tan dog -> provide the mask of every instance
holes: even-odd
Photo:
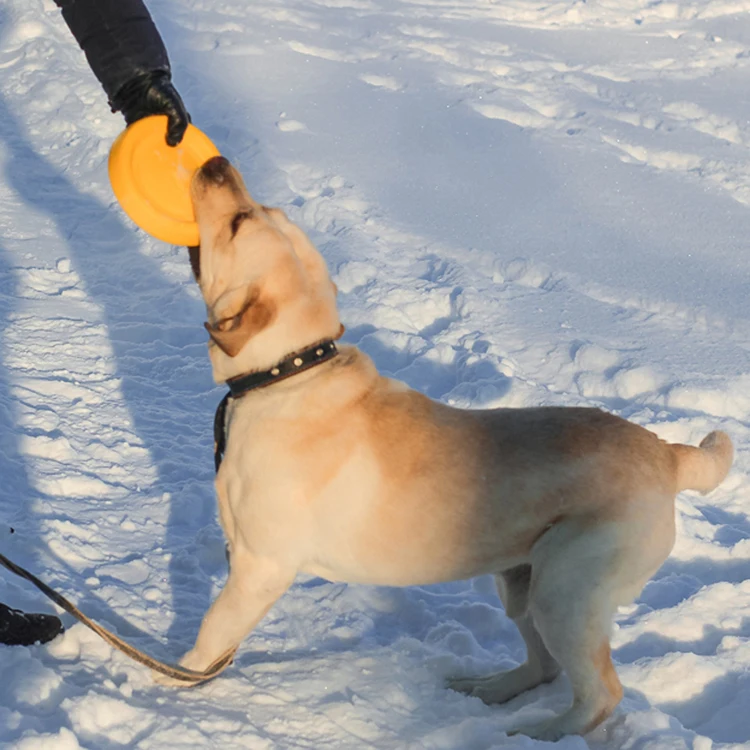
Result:
[[[667,444],[645,429],[597,409],[575,408],[460,410],[432,401],[399,382],[380,376],[369,358],[354,347],[344,345],[336,358],[231,401],[227,418],[228,445],[216,482],[220,516],[231,554],[231,570],[225,587],[206,615],[194,647],[181,664],[200,671],[245,638],[301,571],[336,581],[401,586],[436,583],[494,573],[508,615],[515,621],[526,642],[529,660],[518,668],[486,677],[453,680],[452,687],[492,703],[505,701],[566,671],[574,693],[571,709],[551,721],[515,730],[550,741],[569,733],[585,733],[607,717],[621,699],[622,689],[610,657],[609,633],[615,608],[631,601],[668,556],[675,538],[674,497],[683,488],[710,492],[724,478],[732,462],[732,445],[725,433],[713,432],[697,447]],[[250,198],[240,177],[225,159],[218,157],[206,163],[193,180],[192,193],[201,235],[200,257],[192,257],[208,312],[209,350],[216,382],[272,368],[288,355],[341,335],[334,288],[323,260],[303,232],[278,209],[268,209]]]

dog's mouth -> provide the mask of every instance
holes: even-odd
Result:
[[[208,160],[196,171],[191,184],[191,193],[196,212],[207,197],[217,191],[225,191],[228,198],[239,203],[246,203],[246,197],[242,178],[232,166],[228,159],[222,156],[216,156]]]
[[[232,216],[231,233],[233,238],[244,219],[252,217],[252,211],[244,194],[242,181],[227,158],[221,156],[215,156],[205,162],[194,174],[191,185],[191,194],[196,215],[200,224],[202,215],[206,212],[213,213],[222,202],[239,207]],[[200,246],[189,246],[188,251],[191,268],[196,281],[200,283],[201,275],[201,257]],[[227,190],[225,197],[221,198],[222,190]],[[222,209],[220,213],[225,213],[226,209]]]
[[[201,181],[218,186],[222,186],[230,179],[232,172],[230,163],[224,156],[216,156],[211,158],[202,165],[198,171],[197,176]]]

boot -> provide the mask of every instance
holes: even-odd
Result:
[[[60,620],[56,615],[25,613],[19,610],[13,609],[4,604],[0,603],[0,644],[11,645],[31,645],[35,643],[47,643],[65,630]]]

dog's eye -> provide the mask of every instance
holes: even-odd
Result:
[[[220,320],[214,326],[207,326],[212,330],[222,332],[227,332],[236,329],[240,324],[244,310],[244,308],[241,312],[234,316]]]
[[[250,210],[244,210],[237,213],[234,216],[231,223],[231,232],[233,238],[236,235],[243,221],[253,218],[254,212],[251,208]]]

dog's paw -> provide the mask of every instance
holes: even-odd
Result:
[[[488,704],[499,703],[505,702],[516,694],[513,690],[503,689],[502,681],[498,684],[497,674],[484,677],[450,678],[447,683],[447,687],[457,692],[459,692],[471,697],[476,697]]]
[[[152,676],[154,681],[163,686],[189,688],[201,683],[200,681],[196,682],[181,679],[163,674],[152,669]],[[199,658],[193,649],[184,655],[178,662],[178,666],[188,670],[199,671],[203,671],[199,665]]]
[[[477,687],[489,679],[489,675],[484,677],[450,677],[446,679],[446,685],[449,689],[468,695],[472,695],[475,688]]]
[[[448,680],[448,687],[452,689],[470,696],[479,698],[487,704],[496,704],[506,702],[522,693],[554,678],[554,674],[543,675],[537,670],[532,668],[526,663],[514,669],[495,673],[482,677],[453,678]]]
[[[151,669],[152,680],[156,683],[162,686],[169,687],[192,687],[194,683],[184,681],[164,674]]]
[[[488,705],[506,702],[526,689],[525,685],[518,685],[515,680],[508,678],[510,673],[503,672],[482,677],[453,678],[448,680],[448,688],[469,696],[478,698]]]
[[[520,735],[524,735],[530,738],[547,742],[556,742],[566,736],[573,734],[581,734],[584,728],[577,722],[569,720],[571,719],[570,711],[561,715],[546,720],[531,724],[524,724],[512,729],[507,732],[508,736]]]
[[[537,723],[519,726],[508,732],[509,736],[517,734],[521,734],[540,741],[555,742],[568,735],[583,735],[588,733],[605,719],[612,712],[611,708],[579,703],[574,705],[567,711],[562,714]]]
[[[507,732],[508,736],[524,735],[530,738],[546,742],[557,742],[569,733],[561,729],[553,720],[549,722],[542,722],[538,724],[528,725],[521,726]]]

